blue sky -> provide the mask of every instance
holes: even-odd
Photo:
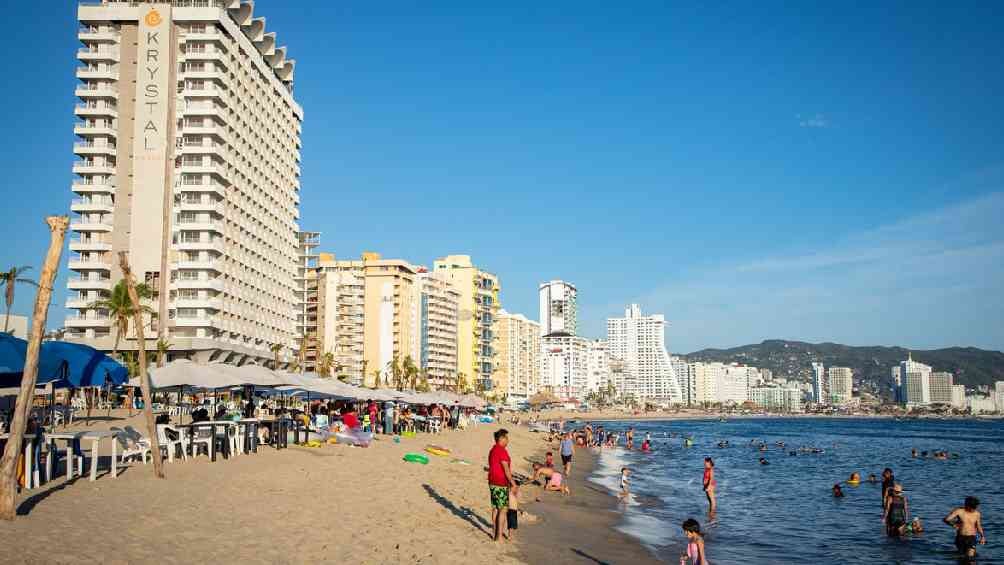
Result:
[[[257,0],[256,9],[297,61],[296,96],[305,108],[301,226],[322,231],[323,248],[345,257],[371,250],[425,264],[446,253],[465,253],[502,277],[506,309],[536,316],[536,284],[555,277],[579,286],[583,334],[602,336],[605,319],[632,301],[671,320],[667,341],[674,353],[781,338],[926,348],[962,344],[1004,350],[1004,111],[1002,4],[991,2],[772,3],[558,2],[300,2]],[[75,39],[74,1],[10,4],[9,56],[28,65],[10,68],[8,87],[1,90],[7,147],[0,156],[5,172],[1,264],[40,264],[48,236],[41,217],[69,210]],[[49,326],[62,319],[66,271],[62,271]],[[28,313],[34,293],[20,288],[14,311]]]

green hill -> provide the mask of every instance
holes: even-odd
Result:
[[[856,378],[871,380],[884,385],[891,381],[891,368],[911,354],[914,360],[932,366],[934,371],[946,371],[954,373],[956,383],[972,387],[983,385],[992,385],[994,381],[1004,380],[1004,353],[969,347],[955,347],[933,350],[909,350],[899,347],[864,346],[858,347],[832,343],[813,344],[804,342],[781,340],[769,340],[759,343],[727,349],[706,349],[683,356],[690,361],[714,361],[742,363],[772,370],[775,375],[808,378],[811,373],[811,362],[821,362],[828,366],[844,366],[853,368]]]

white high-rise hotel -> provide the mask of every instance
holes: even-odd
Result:
[[[109,350],[116,334],[107,312],[90,305],[107,295],[121,277],[116,253],[127,250],[133,272],[158,294],[150,306],[159,313],[153,334],[166,330],[173,351],[199,359],[238,362],[272,359],[271,346],[279,343],[287,360],[294,355],[296,327],[297,222],[299,215],[300,135],[303,112],[292,96],[294,63],[265,27],[265,19],[252,16],[252,3],[235,0],[177,0],[157,3],[107,0],[79,5],[80,38],[75,135],[74,191],[70,270],[68,307],[78,312],[65,321],[69,336]],[[124,336],[120,349],[136,349],[131,336]]]
[[[573,336],[577,335],[577,288],[571,284],[560,280],[555,280],[540,284],[539,289],[539,296],[540,330],[542,336],[548,336],[552,334],[568,334]]]
[[[607,323],[607,341],[609,354],[613,357],[622,360],[633,381],[633,390],[625,391],[634,394],[641,399],[658,399],[676,403],[682,403],[681,386],[665,346],[665,320],[663,314],[642,316],[640,308],[637,304],[632,304],[626,309],[624,318],[608,318]]]

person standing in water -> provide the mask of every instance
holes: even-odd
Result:
[[[680,561],[680,565],[709,565],[706,557],[704,539],[700,529],[700,525],[695,519],[691,518],[682,523],[682,528],[687,538],[688,542],[686,554],[681,556]]]
[[[893,472],[890,468],[885,468],[882,473],[881,497],[883,510],[885,508],[887,496],[895,484]]]
[[[633,449],[634,430],[633,427],[629,427],[626,434],[626,449],[629,450]]]
[[[978,509],[980,501],[975,497],[970,496],[965,499],[963,507],[956,508],[942,520],[947,524],[953,526],[956,530],[955,544],[958,551],[967,560],[971,561],[975,559],[977,543],[981,545],[986,544],[986,537],[982,526],[981,515]]]
[[[886,532],[889,537],[898,537],[903,535],[909,520],[909,509],[907,500],[903,493],[902,485],[897,483],[892,488],[886,499],[886,503],[883,520],[886,525]]]
[[[713,514],[716,510],[716,497],[715,493],[716,485],[716,481],[714,475],[714,464],[712,458],[705,456],[704,463],[703,487],[709,503],[709,514]]]

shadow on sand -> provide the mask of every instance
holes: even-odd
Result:
[[[469,508],[464,506],[459,507],[443,496],[431,486],[423,483],[423,487],[432,499],[456,516],[463,519],[479,530],[488,535],[492,535],[492,530],[493,526],[486,520]]]

